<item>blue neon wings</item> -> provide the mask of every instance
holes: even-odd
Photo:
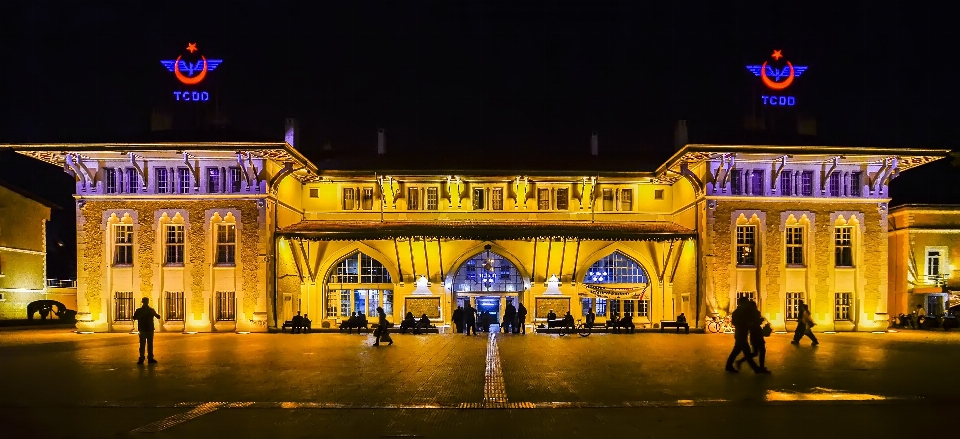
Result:
[[[759,77],[761,76],[762,65],[747,65],[746,68],[756,76]],[[808,67],[808,66],[794,66],[794,76],[799,78]],[[767,76],[772,77],[776,76],[771,67],[767,66],[768,71]]]
[[[197,70],[198,64],[201,71],[202,69],[202,60],[197,61],[197,64],[192,71],[184,60],[179,61],[179,70],[182,72],[187,71],[192,76],[194,70]],[[207,71],[213,71],[222,63],[222,59],[207,59]],[[161,60],[161,62],[168,71],[174,72],[174,65],[176,64],[176,60]]]

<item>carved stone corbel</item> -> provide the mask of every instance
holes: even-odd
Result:
[[[690,170],[686,161],[680,163],[680,173],[693,187],[695,191],[695,196],[699,197],[704,191],[704,184],[697,175]]]

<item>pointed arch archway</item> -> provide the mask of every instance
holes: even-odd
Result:
[[[527,289],[526,277],[516,262],[493,248],[493,244],[486,244],[480,251],[472,252],[472,256],[461,258],[451,273],[449,283],[453,306],[461,306],[469,312],[471,306],[478,315],[476,322],[481,330],[488,330],[492,324],[500,324],[505,315],[510,315],[522,301],[522,295]]]
[[[636,258],[619,249],[611,249],[603,256],[592,256],[577,280],[582,282],[585,288],[581,303],[584,313],[591,309],[595,312],[598,318],[628,318],[649,321],[652,317],[653,280],[645,266]]]
[[[363,313],[368,317],[376,314],[376,307],[383,307],[386,315],[392,315],[393,307],[394,278],[387,265],[376,258],[359,249],[354,249],[329,266],[323,279],[324,287],[324,317],[346,319],[354,313]]]

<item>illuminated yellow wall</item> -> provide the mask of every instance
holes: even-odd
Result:
[[[0,319],[26,319],[26,306],[36,300],[44,299],[46,270],[46,223],[50,218],[50,208],[29,198],[23,196],[0,185],[0,291],[4,297],[0,304]]]
[[[941,261],[941,273],[946,275],[946,290],[953,292],[960,291],[960,207],[950,206],[908,205],[893,209],[889,219],[890,231],[888,235],[888,245],[890,254],[889,297],[889,312],[892,317],[901,313],[908,314],[916,310],[918,305],[923,305],[928,293],[942,292],[943,288],[938,286],[936,282],[926,277],[927,248],[936,248],[947,251]],[[954,292],[948,299],[948,306],[960,302],[960,298]]]

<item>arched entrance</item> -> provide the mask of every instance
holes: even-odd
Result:
[[[616,251],[596,262],[586,271],[582,281],[589,293],[587,297],[581,297],[581,303],[584,315],[592,308],[596,314],[598,322],[615,316],[621,318],[628,316],[643,321],[649,321],[652,309],[649,291],[649,275],[643,266],[633,259],[619,251]]]
[[[479,327],[486,316],[490,323],[498,325],[508,304],[518,305],[520,296],[525,290],[524,280],[516,266],[503,256],[491,250],[491,246],[487,245],[483,251],[465,261],[455,272],[452,280],[451,289],[456,305],[465,307],[468,303],[476,309],[481,318],[477,322]]]
[[[325,286],[326,296],[326,313],[325,317],[347,319],[354,313],[363,312],[369,319],[376,315],[376,308],[381,305],[388,316],[392,315],[393,309],[393,284],[388,270],[377,260],[359,251],[351,254],[343,259],[331,269]]]

